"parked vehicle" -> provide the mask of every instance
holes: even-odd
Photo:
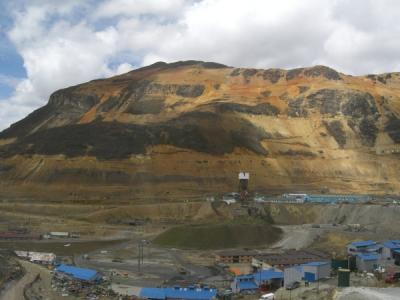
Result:
[[[274,293],[268,293],[263,295],[258,299],[261,300],[274,300],[275,298]]]
[[[292,290],[300,287],[300,282],[296,281],[294,282],[293,282],[288,285],[287,285],[286,289],[288,290]]]

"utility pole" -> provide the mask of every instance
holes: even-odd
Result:
[[[138,272],[140,275],[141,271],[141,268],[143,264],[143,245],[142,241],[139,241],[138,246]]]
[[[138,244],[138,273],[141,274],[143,263],[144,265],[144,245],[148,242],[145,240],[140,240]]]
[[[317,266],[317,288],[318,300],[319,298],[319,266]]]

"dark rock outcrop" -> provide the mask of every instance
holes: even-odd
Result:
[[[392,116],[388,121],[385,127],[385,130],[393,141],[396,143],[400,143],[400,118],[398,118],[394,116]]]
[[[303,106],[304,100],[303,98],[300,98],[293,100],[288,103],[288,112],[287,112],[290,117],[307,117],[308,115],[308,110]]]
[[[328,132],[335,140],[340,147],[341,148],[343,148],[346,143],[346,135],[341,122],[337,120],[333,120],[335,121],[329,121],[331,122],[324,121],[324,125],[326,128]]]
[[[268,103],[264,103],[253,106],[243,104],[233,103],[218,103],[214,105],[216,108],[218,112],[236,112],[252,114],[257,115],[264,115],[275,116],[279,113],[279,109],[276,107]]]
[[[328,67],[324,66],[314,66],[314,67],[307,69],[304,71],[304,75],[308,77],[315,77],[322,76],[329,80],[339,80],[341,79],[340,74],[336,71]]]
[[[297,69],[292,69],[288,71],[287,70],[286,76],[286,80],[288,80],[288,81],[293,79],[300,75],[303,72],[304,68],[295,68]]]
[[[240,118],[219,115],[207,112],[191,112],[180,117],[160,124],[150,125],[142,125],[126,124],[115,122],[94,122],[86,124],[77,124],[43,130],[36,132],[21,139],[17,142],[0,149],[0,157],[7,157],[17,154],[31,155],[36,154],[52,155],[63,154],[69,157],[89,155],[102,159],[119,159],[126,158],[133,154],[144,154],[148,146],[160,144],[167,144],[182,148],[190,149],[200,152],[215,154],[231,153],[235,147],[242,147],[259,154],[265,155],[268,153],[259,142],[263,139],[271,136],[247,121]],[[225,128],[226,124],[230,124],[231,128]]]
[[[278,82],[283,75],[283,71],[278,69],[267,69],[269,70],[265,70],[262,74],[262,76],[264,80],[268,80],[272,83],[274,84]]]

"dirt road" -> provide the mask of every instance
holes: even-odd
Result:
[[[36,293],[42,297],[41,299],[47,300],[45,299],[51,300],[60,299],[60,295],[56,294],[51,287],[51,275],[49,270],[41,266],[25,261],[20,260],[20,263],[25,270],[25,275],[18,281],[12,285],[2,294],[1,299],[8,300],[24,300],[24,288],[35,281],[34,283],[28,292],[32,297]],[[40,280],[34,280],[39,275]],[[64,297],[63,297],[63,299],[69,299]]]
[[[271,246],[274,249],[278,248],[283,249],[299,249],[308,247],[314,240],[322,231],[319,229],[310,228],[310,226],[296,225],[288,225],[286,226],[279,226],[283,231],[283,235],[281,240]]]

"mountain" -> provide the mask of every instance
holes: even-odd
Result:
[[[168,63],[161,62],[107,79],[96,80],[57,91],[51,95],[47,104],[0,133],[0,195],[4,197],[25,197],[39,199],[67,199],[75,201],[125,199],[169,199],[194,197],[237,191],[237,173],[243,170],[250,171],[250,190],[267,194],[295,191],[346,193],[396,194],[400,191],[400,73],[360,76],[345,75],[325,66],[318,66],[288,70],[235,68],[216,63],[195,61]]]

